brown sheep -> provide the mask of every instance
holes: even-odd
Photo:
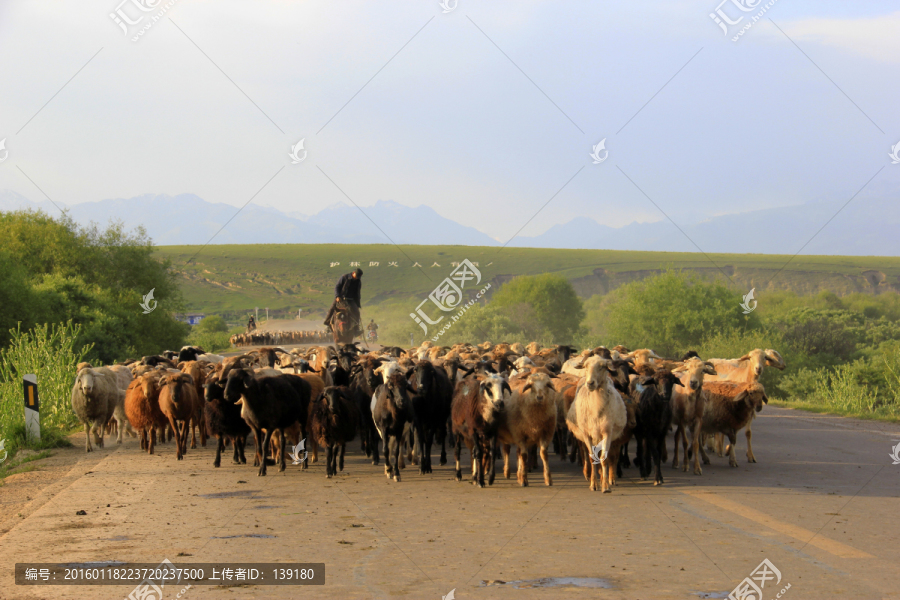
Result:
[[[189,374],[167,374],[160,378],[158,384],[160,388],[159,397],[159,408],[166,417],[175,434],[177,460],[182,460],[187,448],[187,437],[191,422],[197,413],[198,400],[193,380]],[[182,425],[180,430],[177,424],[180,420]]]
[[[126,415],[133,428],[138,432],[140,437],[141,449],[153,454],[156,438],[157,429],[164,435],[166,424],[166,418],[159,409],[158,400],[159,390],[154,381],[162,375],[159,371],[144,374],[133,380],[126,391],[125,406]]]
[[[509,454],[511,445],[516,444],[518,461],[517,480],[520,486],[528,486],[526,458],[530,448],[538,446],[544,469],[544,481],[547,486],[553,485],[547,451],[556,430],[559,404],[559,395],[553,386],[550,378],[546,373],[535,372],[524,378],[514,378],[509,382],[513,392],[510,397],[498,431],[498,438],[501,444],[504,461],[504,477],[509,478]]]
[[[672,370],[679,378],[684,391],[672,391],[672,425],[676,427],[674,439],[674,451],[673,468],[678,468],[678,441],[681,437],[684,454],[683,471],[687,473],[689,461],[687,433],[690,432],[694,466],[693,474],[702,475],[699,452],[701,429],[701,424],[704,412],[705,396],[702,392],[705,374],[714,375],[716,371],[711,364],[695,357],[686,361],[680,366]]]
[[[760,412],[764,404],[768,402],[763,386],[758,383],[742,383],[723,381],[716,381],[703,383],[703,394],[705,398],[705,405],[702,421],[702,433],[707,434],[721,433],[729,437],[730,444],[726,450],[730,467],[738,467],[735,455],[736,433],[751,422],[755,412]],[[704,464],[709,464],[709,458],[701,445],[700,450]]]

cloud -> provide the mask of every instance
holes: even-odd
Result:
[[[832,18],[811,18],[794,21],[782,26],[790,37],[797,42],[808,41],[830,46],[868,58],[884,62],[900,62],[900,11],[891,14],[872,17],[850,19]]]

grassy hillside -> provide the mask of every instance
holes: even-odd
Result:
[[[256,307],[269,307],[271,315],[323,312],[331,302],[333,285],[339,275],[351,270],[350,261],[358,261],[364,272],[364,304],[371,304],[390,299],[423,299],[453,269],[449,263],[467,258],[478,263],[484,280],[497,286],[517,275],[557,272],[569,279],[581,297],[603,294],[627,282],[646,277],[670,266],[695,271],[705,276],[726,279],[723,270],[741,290],[789,290],[806,295],[826,289],[840,295],[854,292],[877,293],[890,290],[900,291],[900,257],[797,256],[776,276],[777,271],[791,259],[789,255],[709,254],[649,252],[478,247],[312,244],[272,245],[208,245],[190,264],[186,263],[199,250],[198,246],[158,246],[156,257],[169,259],[181,275],[181,284],[188,310],[239,316]],[[416,260],[423,268],[412,268]]]

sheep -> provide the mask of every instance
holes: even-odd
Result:
[[[727,449],[730,467],[738,467],[735,455],[736,433],[750,423],[755,413],[761,411],[764,403],[769,402],[763,387],[760,383],[743,383],[723,381],[715,381],[703,383],[703,394],[705,398],[705,406],[702,419],[702,433],[707,434],[721,433],[728,436],[730,443]],[[704,448],[700,446],[704,464],[709,464],[709,459]]]
[[[687,431],[691,433],[691,448],[694,464],[693,474],[698,475],[702,474],[699,455],[699,442],[702,418],[703,418],[705,397],[702,393],[702,389],[705,375],[715,375],[716,371],[712,364],[704,361],[697,357],[692,357],[681,365],[673,369],[673,373],[679,373],[679,380],[686,391],[674,391],[672,395],[672,423],[676,428],[674,439],[674,451],[673,468],[678,468],[678,442],[681,437],[684,454],[683,471],[687,473],[689,461]]]
[[[241,417],[241,407],[226,401],[224,395],[224,380],[220,379],[220,374],[216,373],[210,376],[204,385],[205,404],[204,409],[204,421],[209,435],[216,437],[218,442],[213,466],[219,469],[221,462],[221,454],[225,447],[225,439],[231,439],[233,446],[233,464],[247,464],[244,452],[247,438],[251,429]]]
[[[371,400],[376,389],[382,381],[380,369],[383,363],[381,359],[370,357],[365,357],[352,369],[350,388],[358,406],[361,448],[367,457],[371,456],[373,465],[378,465],[380,461],[378,449],[378,433],[372,415]]]
[[[416,367],[412,380],[414,393],[411,398],[415,417],[415,427],[418,444],[419,470],[420,474],[432,473],[431,450],[434,439],[441,445],[440,464],[443,465],[447,463],[446,448],[447,423],[449,418],[453,392],[453,387],[445,372],[427,361],[420,361]]]
[[[258,476],[266,476],[265,448],[268,448],[273,431],[279,430],[281,434],[280,462],[279,473],[285,470],[285,451],[286,437],[283,430],[304,419],[308,409],[310,388],[308,383],[299,378],[287,375],[256,378],[250,369],[231,369],[228,375],[224,394],[226,401],[233,403],[241,402],[241,416],[253,430],[257,443],[257,454],[261,454]],[[261,429],[266,429],[265,439],[262,436]]]
[[[115,375],[110,372],[105,372],[88,367],[84,367],[77,373],[71,396],[71,402],[73,410],[78,418],[83,423],[86,438],[85,447],[86,452],[94,451],[90,439],[92,433],[95,442],[99,448],[104,448],[104,429],[120,400],[120,392]]]
[[[188,374],[192,379],[195,388],[196,398],[194,412],[191,418],[190,430],[191,436],[191,449],[197,449],[195,427],[199,427],[201,447],[206,447],[207,433],[203,414],[204,392],[203,385],[205,382],[206,374],[198,361],[191,361],[178,364],[182,372]]]
[[[717,381],[732,381],[750,384],[758,382],[765,366],[771,366],[783,371],[786,367],[786,363],[780,353],[772,349],[755,349],[736,360],[716,359],[709,360],[715,367],[718,375],[710,380]],[[752,420],[747,426],[745,432],[748,446],[747,453],[748,462],[755,463],[756,460],[752,450]],[[723,456],[723,434],[715,434],[715,448],[717,455]]]
[[[412,404],[408,392],[411,391],[410,385],[403,372],[398,368],[385,375],[385,382],[378,386],[373,395],[371,404],[373,420],[382,439],[385,464],[385,474],[388,479],[393,478],[395,482],[400,482],[400,446],[405,427],[415,421]]]
[[[595,449],[598,445],[602,453],[599,460],[602,492],[606,493],[610,492],[610,485],[615,485],[615,472],[612,467],[619,455],[618,439],[622,434],[627,422],[627,415],[624,401],[610,379],[611,364],[608,360],[595,356],[585,360],[586,375],[576,392],[576,396],[566,416],[567,425],[577,439],[583,444],[582,453],[585,463],[585,470],[590,469],[590,490],[597,491],[596,463],[590,458],[596,454]]]
[[[512,444],[516,444],[518,461],[517,480],[520,486],[528,486],[528,468],[526,458],[531,447],[538,446],[544,469],[544,481],[547,486],[553,485],[547,451],[556,430],[558,410],[558,395],[548,375],[541,372],[534,372],[526,377],[510,380],[511,394],[498,430],[498,439],[501,443],[504,462],[504,477],[509,478],[509,451]]]
[[[208,353],[204,353],[197,356],[196,361],[203,362],[213,364],[217,364],[222,363],[225,359],[225,357],[216,354]]]
[[[665,446],[667,433],[671,425],[672,417],[671,396],[675,386],[683,386],[678,378],[668,370],[661,369],[641,383],[645,386],[640,393],[637,409],[637,425],[635,435],[641,460],[638,461],[641,476],[644,480],[651,472],[651,458],[656,470],[654,485],[662,485],[664,482],[660,464],[666,460],[661,454]]]
[[[179,352],[177,358],[177,363],[183,362],[196,361],[198,356],[204,354],[205,352],[202,348],[195,346],[184,346]]]
[[[158,402],[160,410],[166,417],[172,429],[175,433],[177,460],[182,460],[187,448],[187,438],[192,419],[197,419],[199,402],[193,380],[190,375],[181,373],[164,375],[157,381],[160,389]],[[182,422],[181,430],[178,427],[178,421]]]
[[[326,386],[322,378],[314,373],[305,373],[288,374],[294,377],[298,377],[306,382],[310,388],[310,399],[316,399],[322,392]],[[313,456],[311,462],[318,462],[318,445],[313,441],[311,441],[310,448]],[[301,469],[305,470],[308,466],[305,461]]]
[[[505,407],[505,402],[511,394],[511,389],[507,381],[498,375],[489,375],[463,379],[456,385],[451,406],[452,429],[456,437],[455,448],[456,472],[456,481],[462,481],[460,459],[461,446],[463,441],[472,453],[473,467],[473,483],[481,488],[485,488],[485,470],[488,470],[488,485],[492,485],[495,477],[493,455],[500,423]]]
[[[139,433],[140,437],[141,449],[153,454],[156,438],[156,428],[165,433],[166,419],[159,409],[158,402],[158,394],[159,390],[154,381],[162,375],[157,371],[143,374],[133,380],[127,389],[124,407],[127,418],[131,424]]]
[[[343,470],[346,443],[352,440],[357,430],[358,412],[354,398],[349,388],[344,386],[333,386],[325,388],[309,405],[308,419],[310,438],[318,444],[326,447],[326,477],[330,478]]]

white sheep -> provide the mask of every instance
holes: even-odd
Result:
[[[92,432],[96,444],[102,448],[105,425],[113,415],[120,398],[120,392],[115,374],[109,371],[103,372],[101,368],[95,369],[88,367],[83,367],[78,372],[72,392],[71,402],[75,414],[84,425],[86,440],[86,452],[92,452],[92,447],[90,437]]]
[[[601,488],[603,492],[610,492],[609,486],[615,484],[615,469],[621,443],[618,441],[624,430],[627,420],[626,408],[622,397],[614,387],[610,376],[610,361],[594,355],[585,361],[586,376],[577,389],[575,398],[566,416],[566,422],[575,437],[584,444],[582,448],[582,456],[585,462],[585,471],[590,468],[590,489],[595,492],[598,488],[596,477],[596,466],[592,458],[596,454],[595,447],[599,447],[602,452],[600,459]]]

